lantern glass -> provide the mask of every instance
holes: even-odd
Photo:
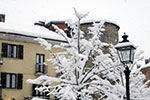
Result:
[[[124,63],[133,63],[134,55],[134,47],[132,46],[125,46],[127,47],[123,47],[117,48],[119,57],[121,62]]]
[[[132,47],[131,50],[131,59],[132,63],[133,63],[135,51],[135,48]]]

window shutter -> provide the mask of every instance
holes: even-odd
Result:
[[[4,43],[2,43],[2,57],[7,57],[7,48],[8,44]]]
[[[6,88],[6,73],[2,72],[1,75],[1,80],[2,88]]]
[[[23,87],[23,74],[18,74],[17,81],[18,79],[17,84],[17,89],[22,89]]]
[[[36,85],[34,83],[32,86],[32,96],[36,96],[36,90],[35,92]]]
[[[48,68],[47,64],[44,64],[44,74],[47,74],[48,72]]]
[[[19,46],[18,50],[19,48],[18,53],[18,57],[19,59],[23,59],[23,45],[19,45]]]

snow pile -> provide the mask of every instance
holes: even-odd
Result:
[[[129,46],[137,47],[135,46],[130,42],[121,42],[123,43],[117,43],[119,44],[115,45],[116,48]]]
[[[46,99],[39,98],[37,97],[33,97],[32,100],[48,100]]]
[[[89,19],[87,20],[81,20],[81,24],[88,23],[90,23],[97,22],[97,23],[101,21],[105,21],[107,23],[111,23],[119,27],[120,26],[117,22],[106,19]]]

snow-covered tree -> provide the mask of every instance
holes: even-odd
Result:
[[[66,39],[67,43],[62,43],[59,45],[54,45],[49,44],[46,40],[39,38],[36,40],[49,51],[51,55],[49,62],[53,64],[59,77],[53,77],[42,75],[36,79],[30,79],[26,81],[33,84],[41,84],[44,86],[37,90],[45,92],[49,91],[49,95],[52,94],[61,100],[124,100],[126,95],[124,74],[123,72],[125,69],[121,63],[119,62],[118,57],[115,50],[113,45],[111,44],[101,42],[99,38],[103,34],[105,21],[101,20],[98,24],[93,22],[93,27],[89,27],[89,33],[85,35],[90,35],[91,37],[87,39],[84,36],[85,33],[80,30],[80,20],[88,15],[86,14],[81,14],[75,10],[75,14],[79,20],[78,24],[74,24],[69,21],[66,23],[72,28],[72,38],[68,38],[65,32],[54,25],[53,26],[58,34],[62,35]],[[143,74],[140,71],[140,67],[139,69],[133,68],[136,64],[141,58],[140,53],[135,55],[135,61],[133,65],[131,65],[130,85],[131,95],[131,100],[147,100],[150,92],[149,90],[143,82],[145,78]],[[51,48],[56,48],[63,49],[63,52],[54,53]],[[107,49],[108,52],[104,52],[104,49]],[[46,84],[49,87],[45,87]]]

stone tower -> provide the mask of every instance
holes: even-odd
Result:
[[[104,26],[105,31],[103,33],[103,37],[102,35],[101,41],[112,44],[114,45],[118,43],[119,39],[119,37],[118,32],[120,28],[119,25],[116,24],[110,21],[105,21]],[[80,25],[81,30],[85,32],[86,33],[90,32],[89,31],[88,27],[92,27],[93,22],[98,23],[101,21],[99,20],[95,21],[85,21],[81,22],[81,27]]]

